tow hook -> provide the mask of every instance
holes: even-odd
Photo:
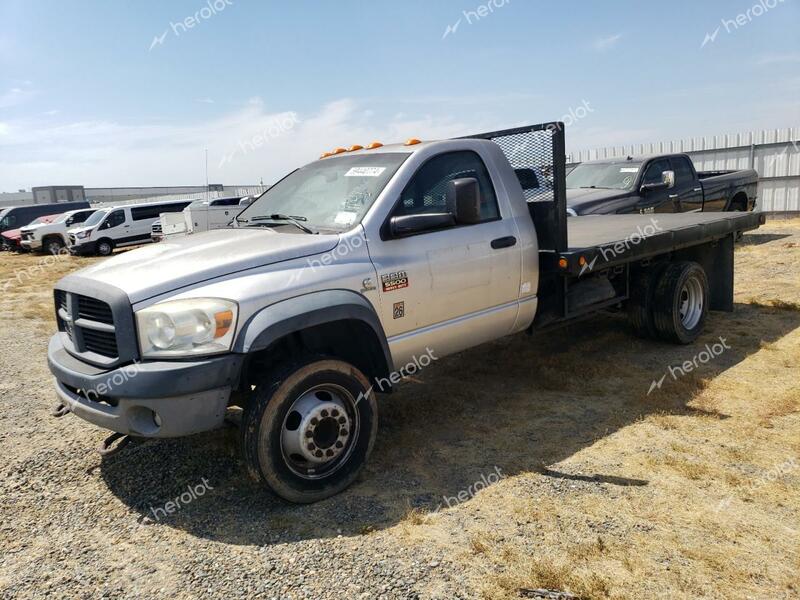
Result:
[[[123,450],[130,442],[132,438],[127,434],[116,432],[109,436],[98,446],[97,451],[102,457],[111,456]]]
[[[70,413],[71,411],[70,407],[66,403],[60,402],[53,406],[50,412],[51,416],[58,418],[62,417]]]

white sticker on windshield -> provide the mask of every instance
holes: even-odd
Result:
[[[357,216],[356,212],[339,211],[336,216],[334,220],[336,224],[341,225],[351,225],[355,220]]]
[[[623,173],[636,173],[640,170],[639,169],[638,167],[627,167],[623,168],[620,168],[620,172]]]
[[[348,177],[377,177],[381,175],[386,169],[385,167],[353,167],[343,176]]]

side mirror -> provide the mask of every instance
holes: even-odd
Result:
[[[392,237],[398,238],[418,233],[451,227],[456,223],[453,213],[431,213],[415,215],[405,215],[392,217],[390,221],[390,229]]]
[[[674,171],[669,170],[662,172],[662,178],[661,182],[643,184],[640,189],[641,193],[646,193],[649,191],[667,189],[672,189],[675,184],[675,176]]]
[[[481,222],[481,200],[479,184],[477,178],[462,178],[449,181],[447,185],[446,198],[448,207],[454,212],[456,224],[473,224]]]

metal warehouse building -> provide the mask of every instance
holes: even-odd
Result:
[[[758,197],[756,210],[770,212],[800,212],[800,127],[728,135],[693,138],[675,141],[611,147],[581,151],[568,155],[567,160],[572,164],[591,160],[632,155],[672,153],[688,153],[699,171],[754,169],[759,173]]]

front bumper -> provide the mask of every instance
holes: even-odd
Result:
[[[42,244],[41,240],[31,239],[26,240],[22,240],[21,243],[22,247],[30,251],[40,250],[42,248]]]
[[[84,242],[79,242],[73,245],[69,245],[69,251],[71,255],[78,255],[82,256],[87,255],[92,255],[96,254],[96,248],[97,244],[96,241],[88,241]]]
[[[151,361],[135,363],[109,370],[97,368],[80,361],[68,353],[61,343],[59,334],[50,339],[48,350],[48,365],[54,376],[57,396],[75,415],[96,425],[116,432],[138,436],[164,438],[179,437],[213,429],[222,425],[231,390],[236,386],[244,356],[235,354],[189,361]]]

